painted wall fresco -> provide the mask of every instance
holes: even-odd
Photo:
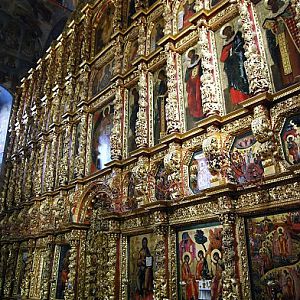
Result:
[[[155,238],[154,234],[145,234],[143,235],[134,236],[129,238],[129,293],[128,298],[133,300],[153,300],[154,298],[153,294],[154,282],[155,260],[154,262]]]
[[[110,83],[110,81],[113,75],[114,61],[114,59],[112,60],[104,66],[99,69],[96,74],[93,80],[92,89],[92,96],[94,96],[96,95],[106,88]]]
[[[69,245],[62,245],[60,251],[59,263],[58,268],[56,288],[56,299],[64,299],[65,293],[66,288],[68,288],[67,284],[68,280],[69,268],[70,246]]]
[[[287,118],[284,124],[283,128],[281,132],[281,140],[283,148],[283,152],[287,161],[291,164],[299,164],[300,162],[300,115],[294,115],[294,116]]]
[[[97,25],[95,40],[95,55],[99,52],[109,43],[111,36],[113,32],[113,25],[114,13],[115,9],[114,5],[109,3],[103,11]]]
[[[13,98],[11,94],[4,88],[0,85],[0,168],[1,166],[4,153],[4,149],[6,140],[7,132],[9,123],[9,119],[12,106],[12,102]]]
[[[203,151],[199,151],[194,153],[191,159],[189,166],[189,184],[190,188],[194,194],[196,194],[207,188],[211,187],[211,180],[212,176],[209,170],[208,169],[207,160],[204,155]]]
[[[93,125],[92,148],[92,159],[91,172],[95,172],[96,170],[100,170],[104,168],[106,163],[111,162],[110,145],[110,136],[113,124],[113,105],[109,105],[99,111],[95,113],[93,119]]]
[[[153,117],[154,139],[154,144],[158,144],[160,139],[164,137],[166,133],[167,129],[166,118],[166,101],[168,93],[167,80],[166,72],[165,68],[163,68],[154,73],[153,79],[154,83],[153,96]]]
[[[194,127],[196,122],[200,120],[204,117],[203,112],[201,93],[201,81],[200,77],[202,74],[201,61],[198,47],[194,47],[187,50],[182,56],[182,65],[184,92],[185,104],[186,126],[188,130]]]
[[[241,184],[245,184],[251,181],[256,181],[261,179],[264,173],[264,169],[263,167],[261,158],[258,151],[259,145],[252,133],[248,131],[248,133],[242,135],[235,138],[231,151],[230,156],[231,166],[234,172],[235,179]]]
[[[135,139],[136,137],[135,128],[137,120],[138,108],[138,104],[139,96],[137,87],[134,87],[129,90],[128,97],[128,114],[129,118],[128,123],[129,121],[128,132],[128,139],[127,137],[128,145],[127,143],[128,148],[128,152],[130,152],[136,149],[136,143]]]
[[[300,265],[299,261],[300,245],[300,211],[296,211],[279,214],[253,218],[247,220],[248,234],[248,244],[250,259],[253,299],[260,300],[278,299],[287,300],[295,300],[300,298]]]
[[[177,235],[178,247],[177,251],[178,257],[179,299],[184,300],[207,299],[212,299],[217,300],[222,294],[222,272],[224,269],[224,264],[222,260],[222,228],[219,224],[216,223],[212,224],[200,225],[184,230],[180,230]]]
[[[215,36],[221,77],[225,102],[225,109],[228,114],[235,109],[240,107],[239,104],[246,99],[250,97],[249,92],[249,84],[244,65],[245,59],[246,61],[244,46],[244,40],[236,18],[230,22],[225,24],[221,29],[217,31]]]
[[[279,90],[292,84],[298,81],[299,83],[300,69],[300,29],[296,27],[295,14],[295,10],[291,5],[291,1],[285,0],[269,0],[265,1],[260,1],[256,6],[260,24],[263,32],[264,42],[273,79],[275,90]]]
[[[190,25],[189,19],[195,14],[195,0],[185,0],[187,1],[183,1],[180,6],[179,9],[177,17],[177,26],[178,30],[181,30]]]

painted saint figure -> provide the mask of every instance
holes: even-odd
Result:
[[[185,282],[186,296],[186,300],[197,300],[198,298],[198,288],[197,283],[195,279],[195,276],[192,274],[190,266],[190,255],[188,254],[184,254],[182,267],[181,270],[181,277],[183,282]]]
[[[196,121],[200,120],[203,116],[202,102],[201,95],[201,90],[200,92],[201,84],[200,77],[202,74],[201,62],[200,57],[196,52],[195,49],[190,49],[187,55],[188,59],[188,63],[185,75],[185,79],[186,85],[188,108],[190,116]]]
[[[221,259],[220,252],[219,250],[214,250],[212,251],[213,259],[212,258],[213,266],[213,277],[211,287],[212,296],[211,299],[213,300],[217,300],[222,299],[222,273],[224,269],[224,265]]]
[[[163,68],[161,71],[160,69],[158,76],[159,84],[156,85],[156,93],[157,97],[155,102],[154,105],[154,144],[158,143],[160,138],[162,138],[165,134],[167,129],[166,126],[166,115],[165,108],[168,89],[167,86],[167,77]]]
[[[136,143],[135,139],[136,135],[135,133],[135,129],[137,118],[138,111],[139,107],[138,105],[139,95],[138,90],[135,88],[134,87],[131,91],[130,102],[129,100],[130,105],[129,109],[130,113],[129,118],[129,123],[128,142],[128,152],[132,151],[136,149]]]
[[[148,240],[145,236],[142,240],[142,247],[140,251],[139,250],[139,255],[137,264],[138,268],[137,281],[137,288],[136,299],[134,300],[152,300],[153,298],[153,258],[148,247]]]
[[[297,28],[295,17],[295,9],[291,6],[290,1],[274,0],[265,0],[267,9],[271,11],[263,23],[263,26],[266,30],[266,35],[271,56],[275,64],[278,66],[281,79],[282,87],[285,87],[300,80],[300,47],[299,28]]]
[[[202,250],[199,250],[197,256],[198,254],[198,259],[199,259],[196,266],[196,280],[200,280],[205,279],[208,277],[209,273],[208,264],[206,259]]]
[[[224,63],[224,70],[226,74],[228,81],[230,97],[231,101],[233,105],[237,105],[249,97],[249,85],[244,65],[245,60],[246,60],[244,52],[244,40],[240,31],[235,32],[231,24],[227,24],[222,28],[220,33],[221,37],[225,39],[225,43],[222,49],[220,61]]]

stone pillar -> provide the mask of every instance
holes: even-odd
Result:
[[[177,53],[173,49],[172,43],[168,43],[165,47],[165,49],[167,56],[167,61],[166,70],[168,81],[167,80],[168,92],[168,96],[166,100],[166,115],[167,129],[167,133],[179,132],[181,127],[180,122],[180,112],[179,103],[177,95],[177,67],[176,69]]]

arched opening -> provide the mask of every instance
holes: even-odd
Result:
[[[8,128],[11,111],[12,105],[13,97],[9,91],[2,86],[0,84],[0,168],[1,170],[2,162],[4,157],[4,153],[6,142]]]

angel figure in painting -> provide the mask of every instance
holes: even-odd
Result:
[[[190,257],[191,257],[190,253],[186,252],[183,256],[183,263],[181,269],[181,277],[183,282],[185,282],[186,296],[186,300],[197,300],[198,298],[198,288],[196,280],[194,275],[192,274],[190,266]]]
[[[190,49],[187,54],[188,62],[186,71],[185,76],[186,88],[188,101],[188,107],[190,116],[196,121],[203,117],[203,112],[201,94],[200,87],[201,89],[201,82],[200,78],[202,74],[201,61],[200,56],[197,54],[195,49]]]
[[[222,27],[220,33],[221,37],[225,40],[221,53],[220,60],[224,65],[224,70],[226,74],[228,81],[230,97],[232,104],[236,105],[240,103],[249,97],[249,85],[244,64],[246,58],[244,52],[244,40],[240,31],[235,31],[232,24],[228,23]]]
[[[208,264],[206,259],[202,250],[199,250],[198,253],[198,259],[199,259],[196,266],[196,280],[200,280],[205,279],[208,277],[209,273]]]
[[[264,21],[263,27],[266,31],[267,39],[270,52],[274,63],[278,65],[282,85],[284,87],[294,83],[300,80],[300,47],[299,28],[297,28],[295,17],[295,10],[291,5],[290,1],[274,0],[265,0],[265,6],[270,12]]]
[[[153,258],[148,247],[148,240],[145,236],[142,240],[142,247],[140,251],[139,250],[139,255],[137,265],[138,265],[137,284],[137,288],[136,299],[134,300],[153,300]]]
[[[222,273],[224,269],[224,265],[221,259],[221,253],[218,249],[214,249],[212,252],[213,273],[211,288],[212,295],[211,299],[214,300],[218,300],[222,299]]]

